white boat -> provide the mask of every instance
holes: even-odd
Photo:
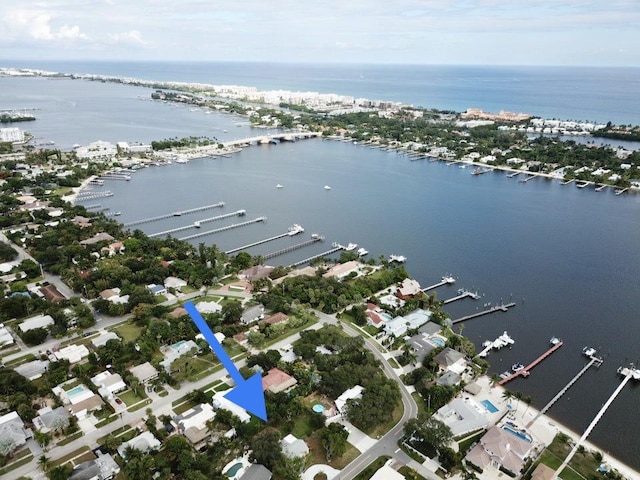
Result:
[[[326,190],[331,190],[331,187],[329,185],[325,185],[324,188]]]
[[[201,225],[200,221],[195,221],[194,223],[194,227],[199,228],[201,227]]]
[[[524,369],[524,365],[520,363],[517,363],[512,365],[512,371],[515,373],[519,372],[519,371]]]
[[[499,376],[500,378],[505,379],[511,376],[511,373],[508,371],[504,371],[506,372],[502,372]]]
[[[283,187],[283,185],[281,184],[277,184],[276,187],[278,189],[282,189]]]
[[[363,256],[367,255],[369,252],[365,249],[361,247],[357,251],[358,255],[362,257]]]
[[[345,251],[351,251],[355,249],[358,245],[355,243],[348,243],[348,244],[345,248],[344,246]]]
[[[584,355],[588,357],[592,357],[596,353],[596,349],[591,347],[585,346],[582,351]]]
[[[293,236],[304,232],[304,228],[301,226],[297,224],[292,225],[294,226],[289,227],[288,231],[288,235],[290,236]]]
[[[561,343],[561,340],[556,337],[552,337],[550,340],[550,344],[555,345]]]
[[[405,262],[407,258],[405,256],[401,255],[393,255],[393,254],[389,256],[389,260],[392,262],[396,262],[401,263]]]

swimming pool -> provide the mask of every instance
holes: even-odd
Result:
[[[481,402],[487,410],[491,413],[497,413],[499,410],[492,402],[486,399],[484,400],[481,401]]]
[[[226,475],[231,478],[233,478],[236,474],[243,466],[242,462],[238,462],[232,466],[227,470]]]
[[[75,387],[67,392],[67,396],[70,398],[79,394],[85,391],[85,387],[81,385],[79,385]]]
[[[445,340],[439,337],[433,337],[429,338],[430,341],[440,347],[444,347],[445,345]]]
[[[379,316],[383,318],[388,322],[392,320],[392,318],[389,314],[382,312],[378,314],[380,315]]]
[[[325,409],[325,407],[321,404],[315,404],[314,406],[313,404],[312,410],[317,413],[323,413]]]
[[[182,340],[176,343],[171,345],[171,348],[175,349],[173,350],[178,350],[181,346],[185,344],[187,342],[184,340]]]
[[[525,433],[515,430],[512,428],[507,426],[503,426],[503,429],[516,436],[528,443],[532,443],[532,440],[530,436]]]

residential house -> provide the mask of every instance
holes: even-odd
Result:
[[[25,428],[23,420],[20,417],[15,410],[0,417],[0,439],[4,439],[0,444],[0,454],[4,455],[8,455],[16,449],[26,444],[27,439],[31,438],[31,432]]]
[[[267,278],[274,269],[275,268],[271,266],[258,265],[242,270],[238,272],[238,277],[251,282],[263,278]]]
[[[262,319],[264,318],[264,306],[260,304],[249,307],[242,312],[241,318],[241,322],[246,325]]]
[[[228,392],[217,392],[212,399],[212,404],[215,410],[222,409],[226,410],[238,417],[242,423],[246,423],[250,421],[251,417],[244,409],[229,400],[224,396]]]
[[[75,466],[70,475],[68,480],[110,480],[116,476],[120,471],[120,468],[113,458],[110,454],[104,454],[99,450],[97,450],[97,458],[83,462]]]
[[[287,322],[289,318],[287,314],[280,312],[278,312],[266,318],[261,322],[262,324],[271,325]]]
[[[126,460],[126,455],[125,453],[128,447],[134,448],[144,453],[151,451],[155,451],[159,449],[161,445],[161,442],[157,440],[151,432],[145,431],[139,435],[120,445],[117,450],[121,457]]]
[[[57,386],[52,389],[53,393],[58,396],[70,413],[74,415],[78,418],[84,418],[87,414],[103,405],[104,403],[101,398],[85,386],[81,384],[69,389],[68,389],[62,385]]]
[[[89,355],[89,351],[85,345],[72,344],[53,352],[57,360],[66,360],[72,364],[80,362],[84,358],[85,358]]]
[[[361,263],[357,261],[349,261],[344,263],[335,265],[331,267],[324,273],[323,277],[328,278],[333,277],[341,281],[352,273],[358,273],[361,267]]]
[[[297,380],[281,370],[277,368],[272,368],[267,373],[267,375],[262,378],[262,382],[263,390],[275,393],[283,392],[289,390],[297,384]]]
[[[497,475],[499,469],[503,469],[508,471],[515,475],[519,474],[526,460],[533,450],[533,442],[530,443],[521,438],[506,431],[498,426],[490,428],[487,432],[473,448],[469,451],[465,457],[465,461],[474,465],[483,471],[487,469],[495,469]]]
[[[183,317],[188,315],[188,314],[187,310],[183,307],[177,307],[169,313],[170,316],[175,319]]]
[[[447,347],[435,356],[434,360],[439,366],[441,373],[448,371],[454,372],[461,375],[467,367],[467,361],[465,355],[457,351]]]
[[[92,245],[101,242],[106,241],[110,241],[114,240],[114,237],[113,237],[109,234],[105,232],[101,232],[94,235],[94,236],[79,242],[82,245]]]
[[[408,331],[417,329],[429,321],[432,313],[428,310],[418,309],[405,316],[398,316],[387,322],[384,327],[384,330],[387,335],[393,335],[397,337],[403,336]]]
[[[33,329],[40,328],[45,328],[49,326],[54,324],[53,318],[49,315],[39,315],[28,319],[18,325],[18,327],[23,333]]]
[[[91,378],[92,383],[99,388],[99,392],[102,397],[106,399],[111,399],[115,393],[125,390],[127,386],[120,375],[117,373],[112,373],[108,371],[104,371]]]
[[[43,361],[39,360],[35,360],[14,367],[14,370],[21,375],[29,380],[34,380],[41,377],[48,369],[50,363],[49,360]]]
[[[48,285],[40,288],[39,290],[46,300],[53,303],[57,303],[66,300],[66,297],[60,292],[57,289],[54,285]]]
[[[145,362],[145,363],[129,368],[129,370],[131,373],[140,383],[145,384],[158,377],[158,372],[149,362]]]
[[[211,404],[200,404],[173,418],[172,424],[177,431],[185,436],[190,443],[197,449],[202,447],[210,437],[212,433],[207,426],[207,422],[215,418],[215,410]]]
[[[421,288],[419,282],[413,279],[407,278],[402,281],[401,285],[397,288],[396,292],[396,296],[401,299],[404,300],[415,297],[417,295],[422,293]]]
[[[51,409],[50,407],[46,407],[38,411],[39,415],[33,418],[32,423],[37,430],[43,433],[47,433],[53,431],[58,431],[67,427],[70,423],[69,418],[70,418],[69,414],[65,408],[61,406],[55,409]]]
[[[288,458],[292,459],[306,456],[309,452],[308,446],[304,440],[299,439],[291,434],[289,434],[281,440],[281,446],[283,454]]]
[[[164,360],[159,363],[164,367],[165,371],[170,372],[173,361],[184,355],[191,354],[193,355],[201,350],[199,346],[192,340],[183,340],[171,345],[162,347],[161,351],[164,355]]]
[[[267,468],[260,464],[252,464],[245,472],[242,476],[240,480],[272,480],[272,473]]]
[[[556,475],[554,469],[542,463],[540,463],[532,473],[531,480],[556,480]]]
[[[347,403],[350,400],[360,399],[365,388],[359,385],[355,385],[355,386],[349,389],[344,392],[335,400],[336,408],[340,414],[345,415]]]
[[[0,347],[13,344],[14,343],[14,339],[11,333],[7,328],[3,326],[3,327],[0,328]]]
[[[406,477],[401,474],[397,471],[393,469],[390,465],[386,464],[379,469],[374,473],[370,480],[406,480]]]
[[[199,312],[203,314],[220,312],[222,310],[222,306],[218,303],[214,301],[201,301],[196,304],[196,308]]]
[[[381,328],[385,323],[387,319],[383,317],[382,313],[383,313],[381,309],[376,305],[372,303],[367,303],[367,307],[365,313],[367,317],[367,324],[373,326],[377,328]]]
[[[106,345],[108,341],[113,340],[120,341],[120,337],[114,332],[110,331],[103,331],[99,336],[91,340],[92,345],[96,348]]]
[[[164,286],[160,285],[153,284],[149,284],[148,286],[147,284],[147,288],[153,295],[157,296],[164,295],[168,292]]]
[[[182,287],[183,287],[187,286],[187,282],[177,277],[174,277],[170,276],[164,279],[164,287],[167,289],[173,289],[177,291],[181,291]]]
[[[472,399],[456,398],[448,404],[443,406],[434,414],[434,418],[440,421],[449,427],[454,437],[461,435],[480,429],[486,428],[489,424],[487,417],[483,412],[483,408]]]

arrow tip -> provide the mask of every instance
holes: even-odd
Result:
[[[238,384],[230,391],[224,395],[225,398],[244,409],[248,412],[265,421],[267,421],[266,407],[264,393],[262,386],[261,373],[256,374]]]

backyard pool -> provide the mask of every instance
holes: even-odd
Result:
[[[440,347],[444,347],[445,345],[445,340],[440,337],[435,336],[430,338],[429,337],[429,341]]]
[[[481,401],[481,402],[487,410],[491,413],[497,413],[499,410],[492,402],[486,399],[484,400]]]
[[[321,404],[315,404],[314,406],[313,404],[312,410],[317,413],[323,413],[325,409],[325,407]]]
[[[238,462],[232,466],[227,470],[226,475],[231,478],[233,478],[236,474],[243,466],[242,462]]]

